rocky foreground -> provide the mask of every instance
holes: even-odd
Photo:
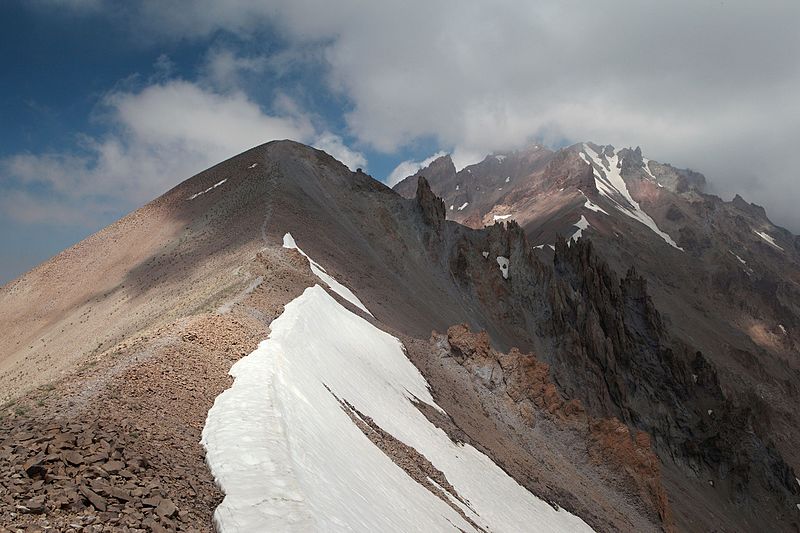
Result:
[[[68,532],[211,531],[213,511],[222,497],[206,468],[199,440],[206,414],[216,395],[228,386],[227,370],[234,361],[255,347],[259,325],[233,314],[224,316],[202,315],[176,324],[122,347],[108,362],[90,361],[76,374],[4,406],[0,432],[0,531],[61,531]]]

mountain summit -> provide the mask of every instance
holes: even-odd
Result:
[[[447,155],[390,189],[362,172],[353,172],[325,153],[288,140],[254,148],[192,177],[162,196],[0,289],[0,390],[6,402],[0,422],[0,520],[14,528],[47,525],[58,530],[103,524],[113,530],[328,531],[522,531],[786,530],[800,526],[798,389],[800,321],[800,238],[772,224],[763,211],[738,197],[729,203],[705,193],[702,175],[646,159],[640,151],[586,143],[555,151],[539,146],[490,156],[458,172]]]

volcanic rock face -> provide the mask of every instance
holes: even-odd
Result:
[[[667,495],[661,484],[660,462],[652,449],[649,435],[643,431],[633,432],[617,419],[597,419],[587,415],[579,400],[564,401],[551,379],[548,364],[539,361],[534,354],[525,354],[513,347],[507,354],[499,353],[491,348],[486,332],[472,333],[466,325],[456,325],[447,330],[446,343],[457,362],[465,368],[492,394],[507,398],[529,426],[534,427],[538,418],[546,418],[573,432],[587,450],[593,462],[621,471],[625,478],[624,486],[637,492],[637,503],[647,508],[653,522],[660,522],[666,530],[673,527]]]
[[[420,176],[418,182],[416,193],[416,200],[422,213],[423,220],[437,231],[440,230],[445,220],[445,209],[444,202],[433,194],[427,181],[424,177]]]
[[[281,245],[288,232],[321,271],[350,289],[370,313],[330,290],[339,304],[399,339],[442,410],[417,402],[416,407],[454,441],[469,443],[534,494],[574,514],[598,530],[786,530],[797,526],[798,406],[800,291],[798,238],[770,224],[763,211],[739,199],[729,203],[702,193],[703,176],[647,160],[640,151],[581,144],[555,152],[539,147],[492,156],[457,172],[448,156],[396,187],[405,198],[363,173],[353,173],[325,153],[291,142],[274,142],[248,151],[192,178],[155,201],[0,290],[0,383],[17,404],[4,406],[0,442],[0,484],[0,523],[62,528],[108,519],[131,528],[211,530],[210,515],[221,496],[203,462],[198,433],[214,398],[229,385],[228,367],[253,349],[288,303],[321,279],[304,256]],[[359,432],[427,490],[449,492],[438,465],[352,408],[352,398],[338,398]],[[146,434],[149,451],[131,433]],[[73,447],[48,448],[65,440]]]

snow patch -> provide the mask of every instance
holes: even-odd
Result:
[[[498,264],[502,275],[504,279],[508,279],[509,267],[509,259],[502,256],[497,256],[496,260]]]
[[[494,156],[497,161],[501,163],[506,159],[506,156],[504,155],[496,155]]]
[[[202,439],[211,471],[226,496],[214,513],[215,525],[220,532],[245,531],[476,531],[453,508],[411,478],[363,434],[341,407],[340,401],[346,401],[391,435],[425,456],[446,478],[469,508],[467,514],[485,531],[527,531],[534,523],[539,531],[591,531],[583,520],[534,496],[501,469],[491,459],[468,444],[456,444],[417,409],[411,400],[424,402],[441,411],[432,397],[426,380],[406,357],[402,343],[342,306],[317,284],[285,306],[284,313],[270,324],[271,334],[254,352],[234,364],[230,372],[235,379],[233,386],[217,398],[207,417]]]
[[[227,178],[226,178],[222,180],[221,180],[205,190],[194,194],[188,198],[188,200],[192,200],[202,195],[207,193],[216,188],[224,184],[227,180]]]
[[[249,164],[248,169],[252,169],[256,167],[258,164],[256,163],[254,163],[250,165]]]
[[[457,192],[460,188],[460,187],[457,183],[456,188]]]
[[[779,324],[778,327],[783,334],[784,335],[788,335],[786,328],[781,324]]]
[[[493,216],[493,220],[494,222],[506,220],[512,217],[511,213],[506,215],[495,215]]]
[[[452,210],[454,209],[454,205],[451,205],[449,209]]]
[[[489,252],[488,251],[484,251],[483,250],[482,255],[484,258],[488,258],[489,254]]]
[[[746,265],[747,263],[747,262],[731,250],[729,250],[729,253],[733,255],[741,264]]]
[[[605,214],[611,216],[606,211],[596,204],[595,204],[587,197],[585,193],[579,189],[579,192],[584,196],[585,200],[584,207],[592,211],[597,212],[601,212]]]
[[[505,183],[509,183],[510,181],[510,177],[511,176],[507,177],[506,176]]]
[[[641,208],[637,202],[633,199],[621,174],[619,155],[613,151],[611,156],[600,155],[584,143],[583,147],[584,151],[579,154],[584,161],[592,166],[594,172],[595,184],[600,194],[609,199],[617,210],[645,225],[670,245],[679,250],[683,251],[668,234],[660,230],[654,220],[645,212]]]
[[[469,204],[468,202],[464,202],[458,209],[460,211],[467,207]]]
[[[576,241],[582,236],[582,232],[587,229],[590,225],[588,221],[583,214],[579,220],[579,221],[572,225],[578,228],[577,230],[568,241],[569,242]]]
[[[370,311],[366,307],[348,288],[340,283],[327,273],[323,267],[313,260],[298,247],[294,239],[290,233],[286,233],[283,238],[283,247],[289,249],[295,249],[309,261],[310,267],[313,273],[324,282],[332,290],[344,299],[363,311],[369,315],[374,317]]]
[[[756,234],[762,238],[763,240],[782,251],[784,251],[784,249],[776,243],[775,239],[766,233],[761,231],[753,230],[755,234]]]

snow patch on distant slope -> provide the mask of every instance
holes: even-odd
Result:
[[[677,249],[683,251],[668,234],[660,230],[654,220],[645,212],[641,208],[637,202],[633,199],[621,174],[618,153],[613,151],[611,156],[600,155],[584,143],[580,156],[583,160],[592,166],[594,172],[595,184],[600,194],[609,199],[617,210],[645,225],[658,235],[666,242]],[[598,173],[598,167],[603,170]]]
[[[738,260],[738,261],[744,265],[748,264],[747,263],[747,262],[731,250],[728,251]]]
[[[643,169],[648,176],[660,187],[664,187],[658,181],[656,177],[652,173],[649,168],[650,160],[646,158],[642,158],[643,164]]]
[[[496,260],[498,264],[502,275],[504,279],[508,279],[509,269],[509,259],[502,256],[497,256]]]
[[[764,232],[756,230],[753,230],[754,233],[759,236],[765,241],[771,245],[783,251],[785,250],[776,243],[775,239],[768,234]]]
[[[568,241],[569,242],[576,241],[582,236],[582,232],[587,229],[590,225],[588,221],[583,214],[579,220],[579,221],[572,225],[578,228],[577,230]]]
[[[585,522],[563,510],[558,510],[530,493],[482,453],[468,444],[457,444],[424,416],[411,400],[424,402],[441,411],[430,394],[427,382],[407,358],[401,342],[343,307],[317,284],[285,306],[283,314],[272,322],[270,337],[230,369],[235,379],[233,386],[218,397],[208,415],[202,437],[211,471],[226,495],[213,516],[219,532],[238,531],[476,531],[453,508],[410,477],[360,431],[339,403],[347,402],[396,439],[415,449],[441,471],[460,498],[438,486],[452,503],[486,531],[591,531]]]
[[[511,214],[507,214],[505,215],[493,215],[493,220],[494,222],[507,220],[508,219],[512,217],[512,215]]]
[[[335,292],[344,299],[371,316],[374,316],[359,299],[354,295],[350,289],[340,283],[327,273],[326,270],[313,260],[298,247],[294,239],[290,233],[286,233],[283,238],[283,247],[289,249],[295,249],[301,254],[308,259],[312,272],[324,282]]]
[[[465,202],[457,209],[460,211],[467,207],[469,204],[469,202]]]
[[[497,161],[501,163],[506,159],[506,156],[504,155],[496,155],[494,156]]]
[[[605,214],[611,216],[603,208],[594,203],[587,197],[585,193],[579,189],[579,192],[584,196],[585,200],[584,207],[592,211],[597,212],[601,212]]]
[[[207,193],[216,188],[224,184],[227,180],[227,178],[224,179],[216,183],[203,191],[194,194],[189,197],[188,200],[192,200],[202,195]]]

